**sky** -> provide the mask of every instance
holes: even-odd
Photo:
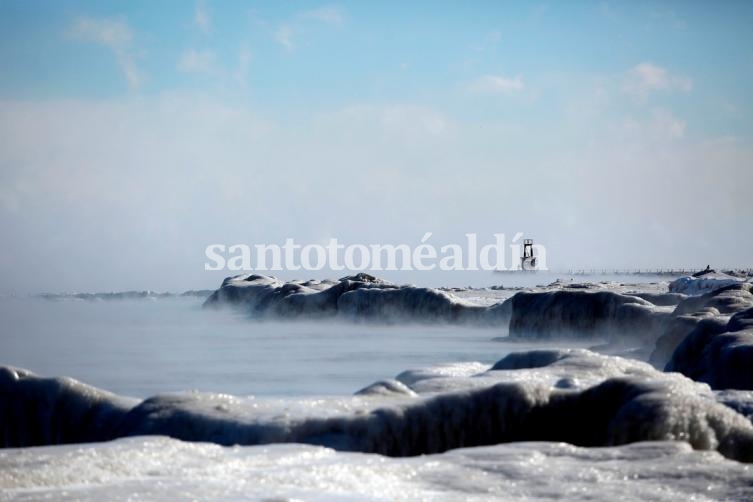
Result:
[[[432,244],[464,243],[466,233],[476,233],[481,243],[520,232],[546,247],[548,268],[753,267],[753,113],[753,2],[438,2],[414,2],[66,1],[0,1],[0,294],[46,291],[180,290],[216,287],[228,271],[204,271],[209,244],[282,244],[290,237],[303,244],[323,244],[336,237],[343,244],[417,244],[430,231]],[[386,275],[420,284],[457,283],[457,271]],[[318,273],[279,271],[284,278],[344,275],[327,269]],[[472,281],[494,283],[488,272],[479,272]]]

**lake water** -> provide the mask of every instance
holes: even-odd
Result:
[[[393,377],[405,369],[432,366],[443,363],[477,361],[491,364],[519,345],[492,340],[505,334],[503,330],[477,329],[443,326],[377,326],[340,322],[257,322],[231,311],[203,310],[199,299],[128,300],[118,301],[48,300],[30,298],[0,300],[0,364],[22,367],[44,376],[69,376],[95,386],[125,395],[143,397],[169,391],[196,390],[242,395],[277,395],[281,396],[350,394],[377,380]]]
[[[507,334],[505,330],[423,325],[381,326],[341,322],[258,322],[230,310],[201,309],[202,299],[188,298],[96,301],[0,297],[0,364],[25,368],[43,376],[68,376],[119,394],[142,397],[173,391],[194,390],[242,395],[288,396],[350,394],[378,380],[394,377],[404,370],[450,363],[475,361],[492,364],[513,350],[524,350],[532,345],[494,340]],[[542,272],[534,274],[496,274],[497,282],[510,286],[526,286],[549,283],[553,280],[643,282],[668,280],[652,276],[607,276],[569,277],[559,274]]]

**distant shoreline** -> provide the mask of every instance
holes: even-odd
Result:
[[[623,276],[630,275],[657,276],[664,276],[681,277],[696,274],[704,271],[704,269],[690,268],[667,268],[645,269],[606,269],[594,268],[592,269],[578,269],[538,271],[516,270],[496,270],[495,273],[505,274],[506,273],[523,273],[527,274],[532,272],[544,273],[552,275],[561,274],[583,276],[594,276],[617,275]],[[719,270],[719,272],[737,277],[753,277],[753,268],[740,268],[738,269],[725,269]]]

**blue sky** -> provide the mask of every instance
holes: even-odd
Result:
[[[203,250],[208,243],[273,242],[289,237],[313,243],[334,236],[346,241],[417,242],[427,230],[450,243],[465,233],[526,232],[546,242],[554,266],[602,266],[749,265],[749,198],[753,93],[753,4],[747,2],[343,2],[123,1],[103,2],[1,1],[0,12],[0,228],[9,239],[0,269],[9,291],[28,286],[24,275],[44,261],[63,271],[63,289],[178,288],[212,285],[217,278],[203,273]],[[112,284],[86,269],[92,264],[121,272]],[[102,250],[133,257],[140,265],[103,259]],[[584,241],[595,242],[595,256],[584,257],[577,246]],[[723,241],[731,249],[720,264],[718,249]]]
[[[724,2],[711,8],[704,2],[551,2],[480,2],[344,3],[329,5],[307,2],[73,2],[3,2],[0,22],[1,91],[4,97],[39,99],[64,98],[111,98],[131,94],[146,96],[174,90],[202,91],[243,102],[267,115],[292,117],[352,103],[369,102],[382,103],[403,102],[440,107],[478,119],[500,112],[465,92],[480,75],[497,75],[510,79],[520,76],[525,90],[537,98],[522,111],[543,114],[561,105],[582,81],[619,74],[645,61],[693,81],[693,100],[664,93],[657,98],[687,114],[706,116],[722,100],[732,107],[750,107],[749,85],[753,72],[751,54],[753,7],[749,2]],[[128,79],[126,65],[138,76]],[[719,120],[720,131],[730,127]]]

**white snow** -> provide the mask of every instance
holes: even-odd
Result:
[[[693,451],[685,442],[644,442],[621,447],[582,448],[562,443],[520,443],[454,450],[443,454],[406,458],[390,458],[372,454],[344,453],[322,447],[302,445],[277,445],[246,447],[225,447],[204,443],[189,443],[158,436],[122,439],[106,443],[0,451],[0,499],[35,500],[39,499],[96,501],[105,500],[379,500],[477,500],[561,501],[565,500],[678,501],[744,500],[753,498],[753,468],[727,459],[714,452]]]

